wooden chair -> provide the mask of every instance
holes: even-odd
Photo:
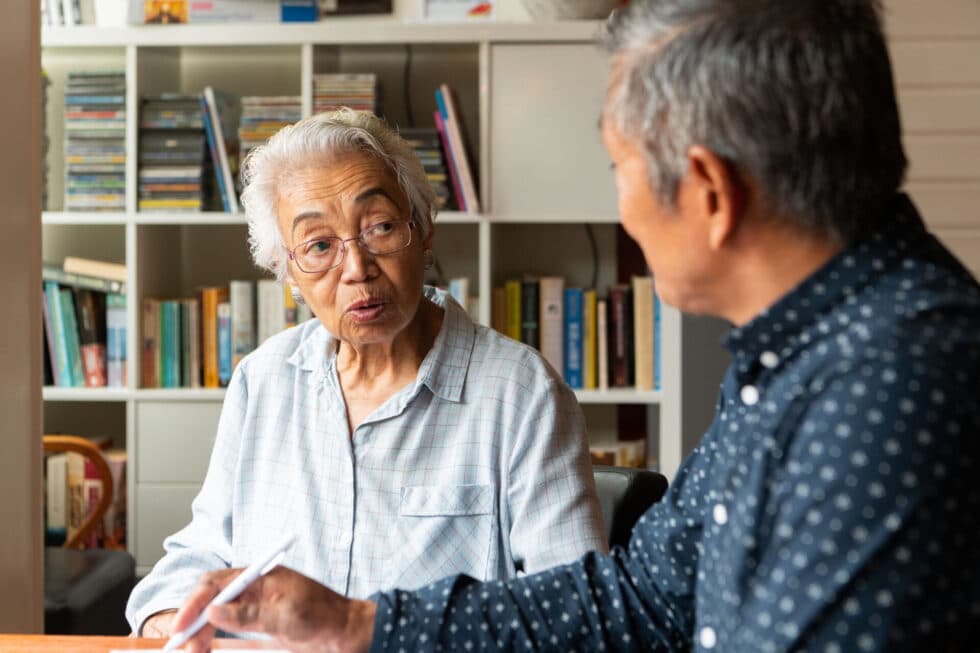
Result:
[[[87,439],[68,435],[44,435],[43,440],[45,452],[73,452],[83,455],[95,465],[102,483],[102,497],[96,509],[87,516],[77,531],[72,533],[62,547],[45,547],[45,634],[81,634],[124,635],[130,632],[124,614],[126,602],[135,582],[135,561],[127,551],[116,548],[96,549],[83,549],[85,540],[103,518],[113,499],[113,481],[111,472],[101,451]],[[109,536],[109,546],[117,545]]]

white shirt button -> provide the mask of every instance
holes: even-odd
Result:
[[[717,642],[717,637],[714,629],[706,626],[701,629],[699,635],[700,645],[706,649],[713,649]]]
[[[744,385],[740,391],[740,396],[743,403],[749,406],[755,405],[759,399],[759,391],[754,385]]]
[[[724,505],[720,504],[716,504],[713,509],[713,518],[716,524],[723,525],[727,523],[728,519],[727,509]]]
[[[760,359],[761,364],[768,369],[772,369],[776,367],[779,363],[779,359],[778,355],[771,351],[766,351],[761,354]]]

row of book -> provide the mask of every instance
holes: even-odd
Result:
[[[103,486],[94,463],[76,452],[50,453],[45,458],[45,540],[47,545],[54,546],[60,545],[77,531],[86,517],[96,508],[103,496]],[[84,544],[86,548],[126,548],[126,478],[127,454],[124,449],[112,448],[110,439],[105,437],[90,438],[102,451],[112,475],[113,499],[100,524],[90,533]]]
[[[660,305],[654,291],[653,277],[636,275],[629,284],[610,285],[606,298],[599,299],[595,289],[565,286],[565,278],[558,276],[527,276],[522,279],[513,279],[492,290],[492,325],[502,333],[538,349],[573,389],[599,389],[626,387],[647,390],[660,389]]]
[[[233,280],[226,286],[203,287],[196,296],[180,298],[144,298],[141,307],[141,386],[145,388],[215,388],[227,386],[234,369],[241,359],[270,336],[312,317],[308,307],[295,301],[288,287],[272,279],[257,280]]]
[[[86,267],[86,260],[67,257],[63,266],[45,263],[42,268],[43,285],[42,298],[44,333],[44,370],[45,384],[63,387],[126,387],[127,377],[125,267],[102,264],[115,278],[90,274]],[[122,269],[121,280],[117,269]]]
[[[122,71],[76,71],[68,74],[64,93],[65,119],[65,136],[64,145],[65,167],[64,206],[66,210],[101,211],[123,211],[125,204],[125,130],[126,118],[125,101],[126,89],[125,76]]]

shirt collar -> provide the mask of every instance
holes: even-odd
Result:
[[[768,362],[786,359],[809,341],[812,329],[825,330],[832,326],[822,323],[834,309],[845,303],[854,302],[861,290],[881,277],[887,269],[899,263],[903,252],[924,235],[925,228],[916,208],[905,194],[897,194],[886,221],[866,238],[844,249],[775,303],[742,327],[734,328],[724,337],[723,345],[733,355],[738,371],[745,373],[758,361],[769,368]]]
[[[463,308],[449,298],[448,292],[426,285],[423,290],[424,296],[444,310],[443,323],[432,348],[425,357],[418,372],[416,390],[423,384],[435,395],[447,400],[456,402],[460,401],[475,339],[475,325]],[[325,329],[319,322],[315,321],[299,328],[313,328],[313,333],[302,342],[288,359],[289,363],[322,379],[335,363],[336,353],[336,338]]]

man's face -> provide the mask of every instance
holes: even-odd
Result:
[[[628,235],[638,243],[654,276],[658,295],[665,302],[684,311],[703,313],[712,311],[706,304],[705,292],[711,282],[711,257],[704,221],[698,219],[693,200],[694,189],[688,174],[681,182],[678,194],[678,207],[672,210],[662,205],[651,188],[649,166],[639,146],[621,133],[609,119],[602,119],[602,139],[614,165],[618,196],[618,208],[621,222]]]

